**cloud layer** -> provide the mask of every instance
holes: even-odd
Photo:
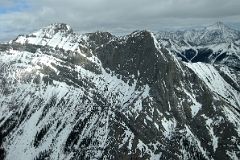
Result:
[[[204,25],[213,23],[216,21],[222,21],[228,23],[239,25],[240,23],[240,0],[199,0],[201,1],[193,0],[123,0],[119,1],[111,0],[43,0],[39,1],[35,0],[0,0],[0,33],[0,40],[7,39],[11,39],[19,33],[27,33],[52,23],[61,22],[68,23],[76,30],[80,32],[90,32],[100,30],[109,31],[115,33],[130,32],[137,29],[159,30],[165,28],[174,28],[179,27]],[[1,12],[7,8],[12,8],[7,12]]]

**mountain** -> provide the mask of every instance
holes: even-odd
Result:
[[[169,50],[184,61],[187,62],[201,62],[215,64],[223,64],[233,68],[238,71],[240,70],[239,66],[240,54],[240,31],[232,29],[225,25],[221,21],[214,24],[199,30],[189,30],[178,32],[180,31],[174,32],[159,32],[155,34],[159,41],[161,45]]]
[[[229,43],[234,41],[239,40],[240,36],[240,31],[233,29],[225,25],[225,24],[221,22],[217,22],[213,24],[202,29],[196,29],[180,31],[173,32],[161,31],[157,33],[157,37],[161,39],[172,39],[180,41],[184,41],[184,40],[191,44],[199,45],[216,44],[227,42]]]
[[[67,24],[53,24],[28,35],[21,35],[6,44],[0,44],[0,157],[7,160],[16,159],[22,160],[31,159],[37,160],[48,159],[154,159],[240,159],[240,95],[239,44],[238,31],[227,29],[220,23],[199,31],[195,30],[180,32],[164,32],[152,33],[148,31],[136,31],[126,36],[118,37],[106,32],[100,32],[81,34],[77,34]],[[221,35],[224,39],[213,36],[213,31]],[[216,54],[223,57],[217,60],[212,57]],[[195,34],[192,36],[186,37],[187,33]],[[202,35],[203,39],[194,38]]]

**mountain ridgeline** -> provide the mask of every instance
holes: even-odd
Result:
[[[153,160],[164,159],[194,159],[198,160],[227,159],[236,160],[240,158],[240,42],[240,32],[226,26],[220,22],[202,29],[171,32],[163,32],[152,33],[148,31],[137,31],[125,36],[118,37],[106,32],[100,32],[81,34],[77,34],[67,24],[53,24],[28,35],[21,35],[8,43],[0,43],[0,159],[38,160],[47,159],[71,160],[84,159],[149,159]]]

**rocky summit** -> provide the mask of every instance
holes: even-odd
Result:
[[[125,36],[115,36],[107,32],[100,32],[81,34],[75,33],[68,24],[53,24],[29,35],[21,35],[7,43],[0,44],[0,159],[13,160],[56,160],[107,159],[120,160],[124,159],[177,160],[187,159],[204,160],[238,160],[240,156],[240,32],[219,22],[205,28],[172,32],[163,31],[154,33],[147,31],[137,31]]]

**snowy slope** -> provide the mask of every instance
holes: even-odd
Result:
[[[177,55],[177,51],[183,48],[173,39],[164,40],[147,31],[138,31],[123,37],[116,37],[106,32],[98,32],[81,35],[74,33],[67,24],[53,24],[32,34],[19,36],[8,44],[0,44],[0,152],[6,160],[17,159],[21,160],[30,159],[142,159],[205,159],[238,159],[240,155],[240,108],[239,71],[223,62],[214,64],[182,62]],[[240,50],[232,48],[238,54]],[[170,48],[167,42],[171,44]],[[220,46],[225,49],[224,45]]]

